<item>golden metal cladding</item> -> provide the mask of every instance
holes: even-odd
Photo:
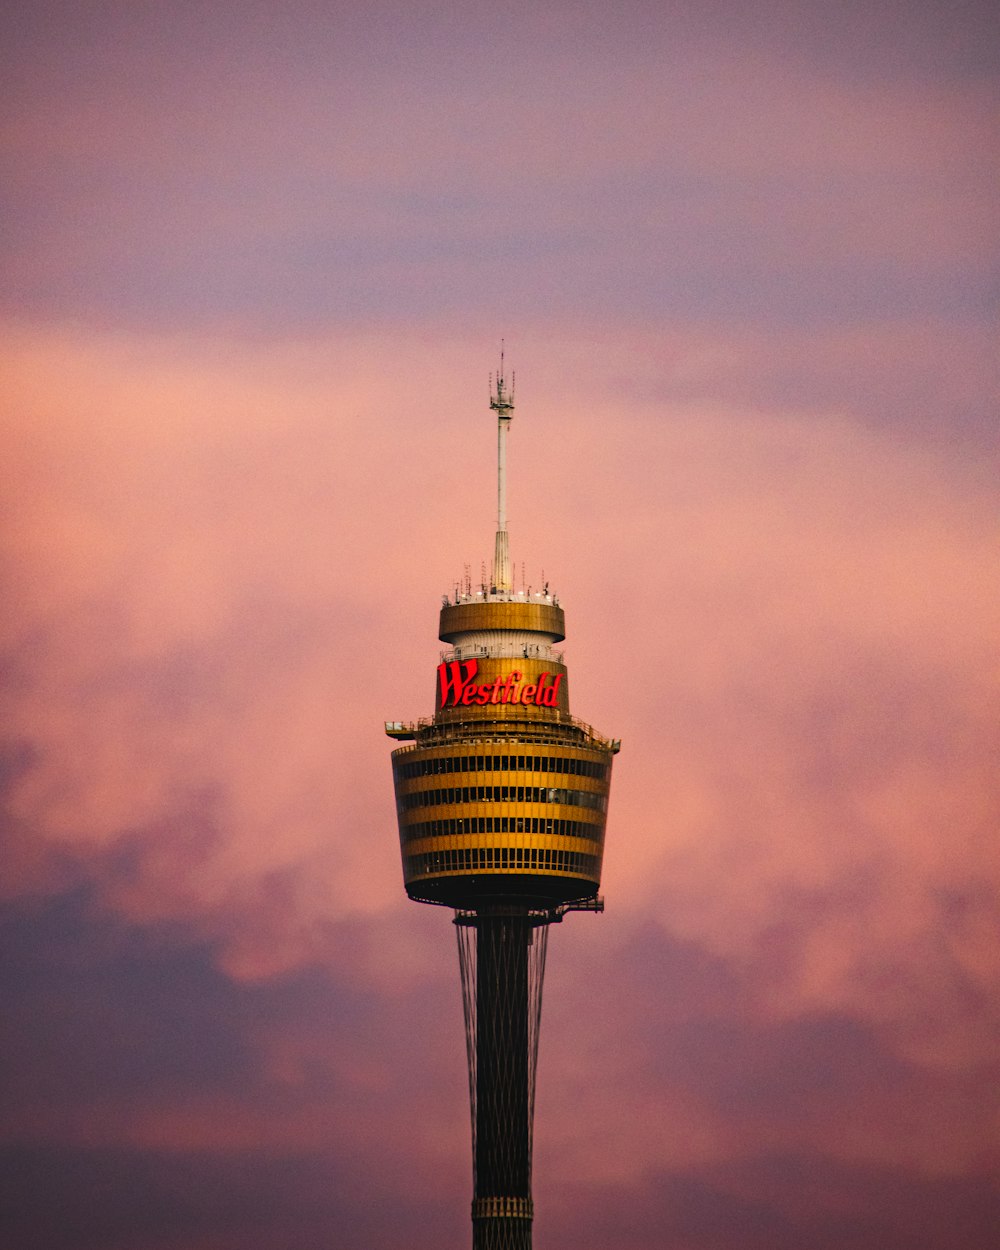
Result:
[[[576,852],[597,857],[603,854],[603,827],[594,829],[595,838],[575,837],[553,834],[532,834],[512,833],[499,838],[494,834],[458,834],[424,837],[402,842],[405,855],[412,856],[427,852],[446,850],[460,850],[466,848],[484,848],[502,845],[557,851]]]
[[[476,905],[477,897],[529,894],[544,905],[595,894],[600,882],[613,748],[594,742],[579,728],[559,727],[560,736],[572,740],[542,743],[499,732],[487,740],[449,742],[397,748],[393,758],[404,881],[413,896],[454,905]]]
[[[387,724],[389,736],[413,739],[413,744],[397,748],[392,755],[404,882],[411,898],[467,910],[502,901],[545,908],[596,897],[601,875],[612,759],[619,746],[570,716],[567,668],[550,647],[565,638],[564,611],[551,600],[503,596],[444,605],[440,617],[440,639],[456,648],[437,667],[434,718],[409,725]]]
[[[543,634],[557,642],[565,639],[565,622],[563,609],[554,603],[527,600],[472,602],[446,605],[441,609],[439,632],[440,641],[454,643],[462,634],[491,630],[505,630]]]

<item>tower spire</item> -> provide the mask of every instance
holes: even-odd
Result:
[[[501,339],[500,367],[496,377],[495,389],[491,384],[490,408],[498,414],[498,515],[493,564],[491,574],[491,590],[511,593],[513,586],[506,515],[506,438],[514,408],[514,376],[508,392],[504,369],[504,343]]]

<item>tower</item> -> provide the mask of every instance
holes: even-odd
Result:
[[[490,407],[498,422],[498,520],[489,582],[474,588],[469,575],[440,608],[439,638],[449,647],[438,664],[434,716],[414,723],[388,722],[386,734],[405,743],[392,753],[404,882],[410,899],[455,909],[468,1052],[473,1145],[473,1250],[530,1250],[532,1221],[531,1168],[535,1074],[548,928],[571,910],[603,911],[599,890],[612,759],[620,746],[569,714],[568,671],[557,645],[565,639],[564,612],[546,584],[540,591],[513,588],[506,517],[506,443],[514,409],[513,383],[508,391],[502,352],[499,373],[491,384]]]

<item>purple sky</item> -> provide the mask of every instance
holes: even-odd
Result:
[[[989,4],[660,3],[487,5],[14,1],[3,13],[2,433],[0,772],[3,802],[0,1244],[21,1250],[264,1250],[467,1245],[471,1158],[458,969],[449,914],[404,899],[384,722],[432,711],[440,598],[492,548],[495,443],[486,387],[502,335],[518,378],[509,506],[513,560],[530,582],[550,581],[566,609],[574,713],[625,744],[616,764],[605,867],[606,915],[571,917],[552,933],[540,1052],[535,1171],[537,1250],[980,1250],[1000,1223],[1000,863],[996,850],[998,20]]]

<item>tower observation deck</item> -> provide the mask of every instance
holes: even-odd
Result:
[[[468,1048],[473,1134],[473,1250],[531,1250],[531,1153],[535,1071],[548,926],[571,910],[603,910],[599,892],[612,763],[619,746],[570,714],[568,670],[558,646],[565,638],[564,610],[546,585],[539,591],[513,588],[506,518],[506,441],[514,410],[513,385],[509,391],[501,369],[491,387],[490,404],[498,423],[498,520],[489,582],[474,588],[469,578],[441,606],[438,637],[448,646],[436,670],[434,716],[411,723],[386,722],[387,735],[404,743],[392,753],[404,885],[411,900],[455,908]]]

